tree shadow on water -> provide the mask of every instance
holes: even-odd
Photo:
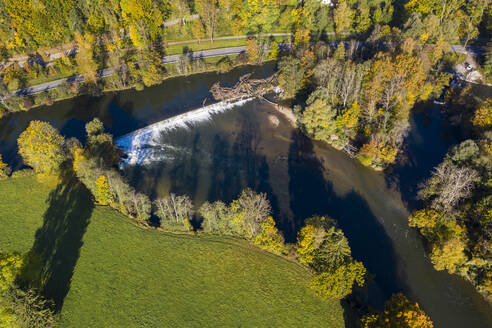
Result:
[[[37,230],[34,243],[31,252],[36,258],[36,264],[38,273],[39,285],[45,297],[52,300],[55,304],[55,309],[60,312],[65,297],[69,290],[72,276],[83,244],[82,239],[88,225],[90,217],[94,207],[89,190],[70,172],[65,172],[59,185],[51,192],[47,201],[50,205],[44,214],[44,224]]]
[[[390,298],[392,293],[404,290],[405,284],[398,278],[397,269],[397,260],[392,242],[383,227],[371,211],[366,201],[356,192],[352,191],[340,196],[335,193],[331,182],[326,180],[323,173],[324,168],[320,162],[314,154],[312,142],[295,130],[292,136],[293,142],[289,150],[289,174],[290,178],[289,189],[291,209],[296,219],[295,226],[295,231],[284,231],[288,241],[295,242],[296,233],[303,225],[303,220],[314,215],[326,215],[336,220],[349,242],[354,259],[362,261],[369,272],[375,276],[373,283],[369,286],[367,295],[364,296],[369,304],[374,307],[381,308],[385,300]],[[352,326],[353,322],[346,325]],[[351,317],[347,314],[346,319]]]
[[[250,188],[258,192],[266,193],[272,207],[272,213],[276,218],[280,212],[277,199],[270,184],[270,180],[269,167],[267,161],[266,156],[259,153],[259,146],[261,142],[261,137],[253,123],[247,120],[242,120],[234,141],[231,146],[227,138],[217,135],[214,137],[213,146],[213,162],[211,175],[213,183],[208,196],[209,200],[220,200],[229,202],[238,197],[243,189]]]

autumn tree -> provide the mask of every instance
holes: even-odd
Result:
[[[492,126],[492,98],[488,98],[481,104],[475,112],[472,120],[472,124],[477,127],[483,129],[491,128]]]
[[[302,87],[301,83],[304,77],[305,69],[301,66],[301,62],[299,59],[292,57],[284,57],[279,63],[279,73],[278,80],[279,86],[283,91],[282,97],[287,98],[293,98]]]
[[[456,272],[460,266],[464,264],[468,259],[464,252],[465,246],[462,240],[459,239],[459,237],[454,237],[450,239],[445,241],[441,244],[435,244],[430,255],[431,261],[437,270],[446,270],[450,273]]]
[[[390,300],[385,303],[384,311],[366,316],[362,319],[362,324],[363,328],[433,328],[434,326],[430,318],[420,307],[418,303],[409,301],[403,294],[399,293],[397,294],[393,294]]]
[[[219,15],[218,6],[218,0],[196,0],[195,3],[195,7],[200,17],[207,29],[211,41],[213,42],[214,35],[218,22]]]
[[[199,41],[204,38],[205,34],[205,28],[201,20],[195,20],[192,24],[191,28],[193,37],[196,39],[200,40]]]
[[[317,274],[312,280],[310,285],[317,295],[325,299],[339,299],[343,298],[352,292],[354,284],[362,287],[365,282],[366,270],[361,262],[353,260],[348,242],[342,231],[336,227],[335,221],[329,218],[315,216],[306,220],[305,225],[298,233],[297,246],[297,250],[300,261],[310,266]]]
[[[230,206],[231,216],[230,225],[235,233],[245,236],[245,237],[254,239],[261,231],[261,224],[271,213],[271,206],[265,194],[263,193],[257,193],[248,188],[243,190],[239,198],[233,201]]]
[[[431,202],[433,207],[445,211],[449,211],[460,201],[470,196],[476,182],[478,176],[477,172],[473,169],[465,167],[460,167],[448,162],[443,162],[442,164],[435,168],[431,178],[426,182],[426,186],[420,193],[423,198]]]
[[[207,202],[203,203],[198,212],[202,216],[204,221],[202,225],[205,231],[215,233],[225,234],[230,232],[230,227],[229,229],[228,223],[229,209],[227,205],[221,201],[217,201],[212,203]]]
[[[335,23],[335,30],[337,34],[341,34],[349,30],[351,26],[354,14],[348,3],[344,0],[338,2],[335,9],[333,13],[333,19]]]
[[[246,42],[246,54],[248,58],[248,62],[251,64],[255,64],[259,62],[261,53],[260,54],[261,51],[259,47],[258,40],[255,38],[251,38],[253,39],[248,39]]]
[[[352,293],[353,287],[355,285],[362,287],[365,283],[366,270],[361,262],[354,261],[339,266],[332,270],[326,272],[322,272],[316,276],[311,281],[310,286],[320,298],[330,300],[337,299],[341,299]]]
[[[82,36],[79,32],[75,34],[75,39],[77,43],[77,52],[75,58],[77,65],[79,73],[84,76],[84,81],[90,83],[95,83],[97,79],[97,64],[94,58],[95,35],[88,33]]]
[[[17,141],[20,154],[26,164],[34,168],[35,171],[39,173],[49,173],[56,172],[66,157],[65,146],[65,140],[56,129],[46,122],[34,120],[30,122],[29,126],[25,131],[21,133]]]
[[[168,10],[169,3],[161,1],[147,0],[120,0],[121,16],[125,26],[128,30],[131,41],[136,47],[145,48],[149,46],[152,42],[156,40],[161,31],[161,26],[164,21],[164,16]]]
[[[0,153],[0,179],[4,179],[8,177],[10,174],[10,169],[7,164],[2,161],[2,157]]]
[[[279,254],[284,253],[286,249],[283,236],[279,231],[273,218],[269,215],[261,224],[260,231],[253,240],[254,243],[265,249],[274,253]]]
[[[173,193],[168,196],[157,199],[153,202],[154,208],[154,213],[160,218],[162,227],[174,229],[176,228],[183,227],[187,230],[191,229],[191,222],[194,212],[194,207],[190,198],[186,195],[182,195],[178,196]]]
[[[110,189],[110,187],[106,176],[104,175],[100,175],[95,182],[96,187],[95,191],[95,195],[94,195],[97,202],[102,205],[109,205],[113,200],[113,195]]]

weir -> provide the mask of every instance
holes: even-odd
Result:
[[[200,122],[210,121],[214,115],[239,107],[254,99],[254,97],[243,97],[234,99],[223,101],[196,109],[164,120],[152,124],[122,136],[116,139],[116,145],[126,153],[127,157],[123,161],[122,165],[143,165],[162,160],[164,154],[176,151],[174,147],[162,143],[161,138],[164,133],[178,129],[188,129]]]

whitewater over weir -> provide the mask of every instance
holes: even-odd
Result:
[[[122,136],[116,139],[116,145],[126,153],[127,157],[123,161],[122,165],[142,165],[149,164],[156,161],[161,161],[166,154],[176,150],[173,147],[162,142],[162,136],[164,133],[178,129],[188,129],[198,123],[211,120],[213,116],[241,106],[248,102],[252,101],[255,97],[250,97],[223,101],[196,109],[152,124]]]

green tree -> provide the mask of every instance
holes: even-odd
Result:
[[[199,214],[203,217],[204,221],[202,225],[205,231],[214,233],[218,233],[223,234],[230,233],[230,229],[228,223],[229,210],[227,205],[221,201],[217,201],[212,203],[207,202],[203,203],[199,210]]]
[[[334,299],[341,299],[353,292],[352,291],[354,284],[358,285],[360,287],[364,286],[365,280],[366,270],[361,262],[354,261],[340,266],[333,270],[327,272],[323,272],[313,278],[310,284],[311,287],[319,297],[329,300]]]
[[[277,42],[275,41],[273,41],[270,45],[269,51],[270,51],[269,55],[269,59],[272,60],[277,60],[279,55],[279,47]]]
[[[46,300],[35,291],[31,289],[26,291],[16,288],[12,288],[3,295],[0,295],[0,327],[4,328],[22,328],[26,327],[33,328],[54,328],[56,325],[56,315],[52,309],[53,303]]]
[[[317,140],[322,140],[331,143],[334,138],[336,138],[335,132],[336,132],[335,120],[336,114],[336,110],[334,109],[324,101],[320,99],[315,99],[305,110],[302,114],[301,121],[308,135]]]
[[[26,164],[34,168],[35,171],[39,173],[49,173],[56,172],[66,157],[65,146],[64,148],[65,140],[56,129],[52,127],[49,123],[35,120],[30,122],[29,126],[25,131],[21,133],[17,141],[20,154]]]
[[[282,97],[287,98],[292,98],[296,96],[297,92],[301,89],[302,85],[302,81],[305,73],[305,69],[303,68],[299,59],[292,57],[284,57],[279,63],[279,73],[278,80],[279,86],[283,91]]]

